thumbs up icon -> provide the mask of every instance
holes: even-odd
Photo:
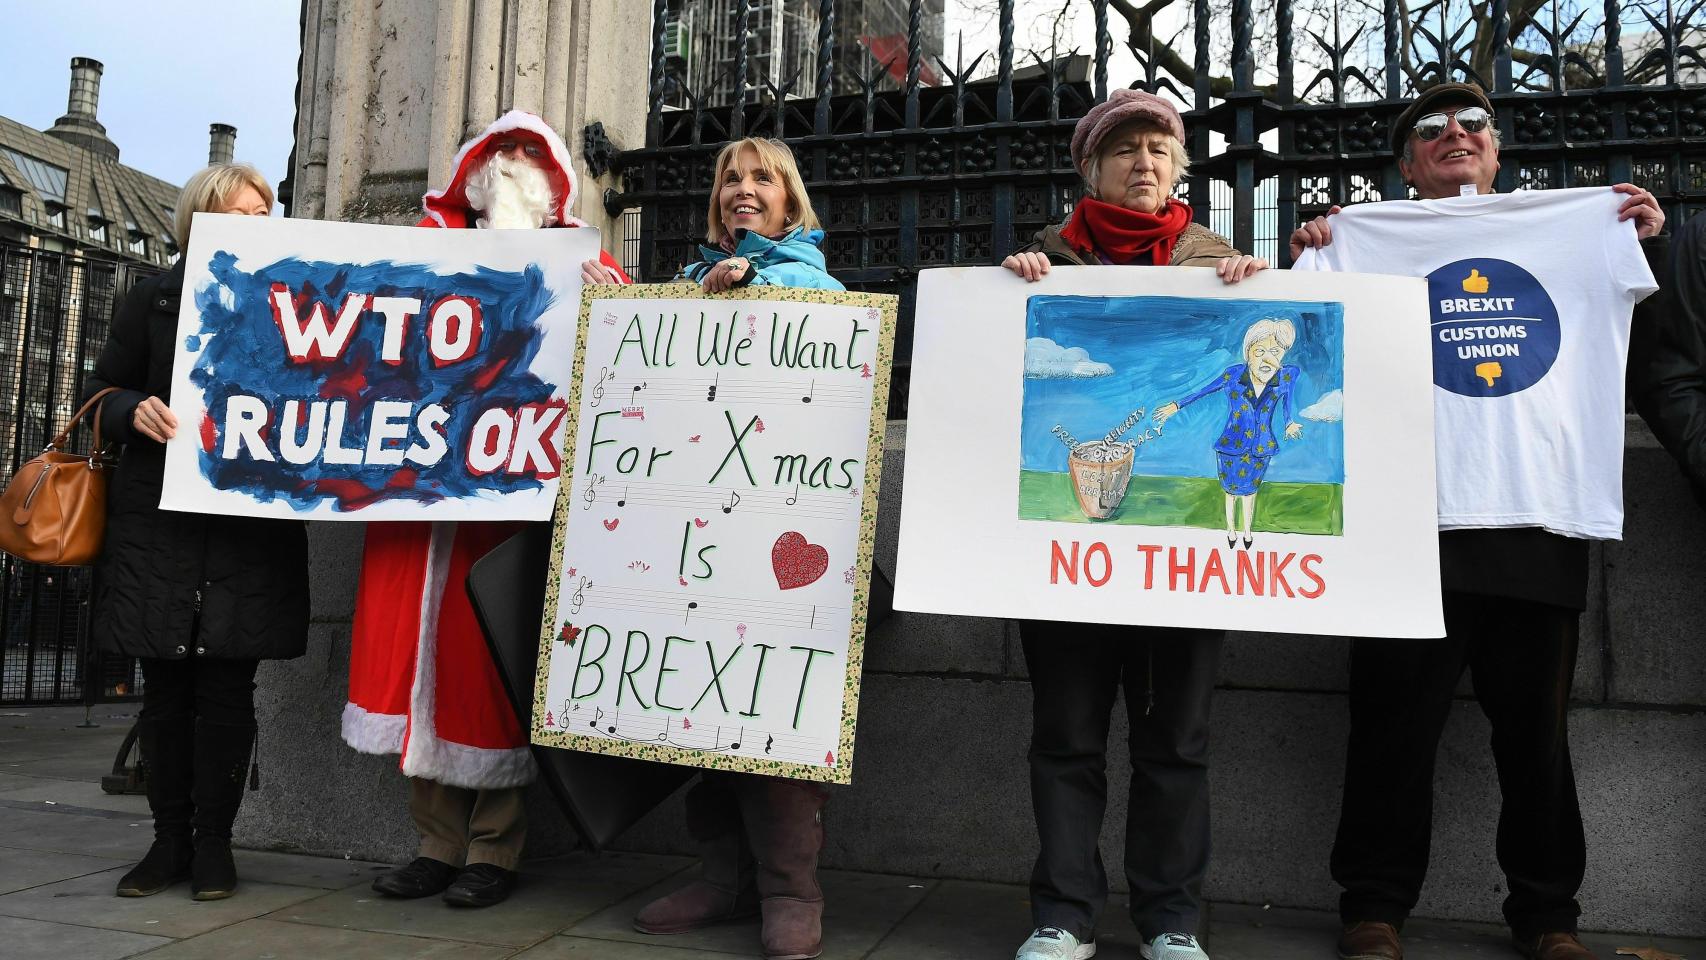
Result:
[[[1478,269],[1472,269],[1470,276],[1464,279],[1461,284],[1463,291],[1468,293],[1481,294],[1488,293],[1490,284],[1487,277],[1480,275]]]

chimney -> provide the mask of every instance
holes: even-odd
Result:
[[[107,138],[105,127],[96,120],[101,76],[104,68],[102,63],[91,58],[77,57],[71,60],[72,75],[68,99],[68,111],[45,133],[90,151],[110,160],[117,161],[120,149]]]
[[[228,163],[232,162],[234,157],[234,147],[237,131],[234,126],[221,123],[212,123],[210,127],[209,165]]]
[[[69,96],[67,117],[95,121],[97,113],[100,81],[104,68],[102,63],[90,58],[78,57],[71,60],[72,76]]]

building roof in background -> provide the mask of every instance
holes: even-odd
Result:
[[[88,253],[160,265],[168,264],[176,251],[171,221],[181,188],[118,162],[116,146],[97,150],[73,137],[68,138],[35,129],[0,116],[0,227],[21,227],[24,235],[74,246]]]

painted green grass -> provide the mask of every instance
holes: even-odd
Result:
[[[1224,494],[1217,479],[1202,477],[1154,477],[1133,475],[1119,510],[1107,520],[1090,520],[1083,514],[1072,491],[1069,474],[1022,470],[1018,513],[1021,519],[1160,526],[1183,526],[1225,530]],[[1343,488],[1341,484],[1264,482],[1258,492],[1255,531],[1335,535],[1343,535]]]

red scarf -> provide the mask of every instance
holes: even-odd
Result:
[[[1085,196],[1077,205],[1060,235],[1071,247],[1086,254],[1103,258],[1115,264],[1152,263],[1156,265],[1170,265],[1177,240],[1193,219],[1190,206],[1175,198],[1168,198],[1162,211],[1156,214],[1143,213]]]

